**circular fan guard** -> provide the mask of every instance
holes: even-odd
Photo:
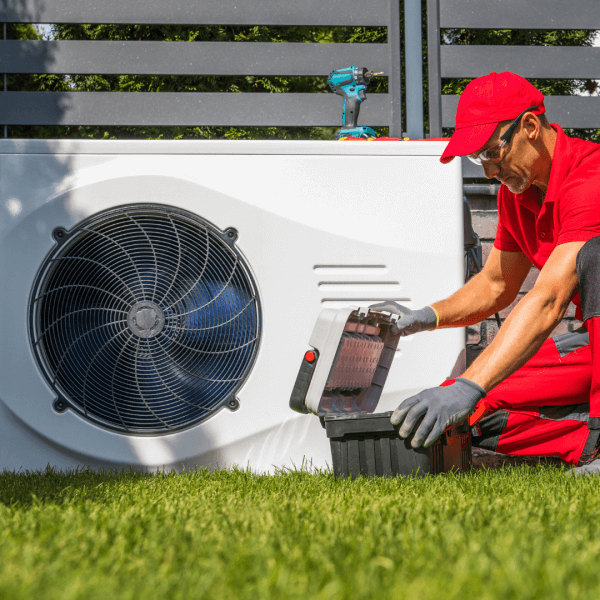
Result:
[[[256,356],[260,333],[260,307],[256,287],[249,270],[233,243],[237,237],[235,229],[222,232],[193,214],[157,204],[124,207],[97,214],[69,232],[59,229],[54,232],[57,245],[42,264],[30,302],[30,333],[37,362],[58,397],[55,406],[59,411],[69,406],[87,418],[112,429],[134,433],[169,433],[202,421],[223,406],[238,408],[235,394],[248,375]]]

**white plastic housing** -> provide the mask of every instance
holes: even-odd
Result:
[[[321,312],[315,325],[309,341],[310,346],[318,350],[319,356],[312,379],[307,392],[305,401],[307,409],[313,413],[318,415],[322,396],[332,366],[334,361],[337,349],[349,316],[358,307],[350,306],[336,310],[332,309],[326,309]]]
[[[238,465],[265,472],[308,462],[319,468],[331,463],[330,444],[318,420],[292,412],[287,404],[315,322],[323,307],[363,306],[389,298],[417,308],[449,295],[463,284],[462,184],[459,160],[447,165],[439,164],[444,142],[260,142],[208,141],[164,142],[4,140],[0,142],[0,312],[2,319],[0,354],[0,469],[74,468],[83,465],[151,469]],[[178,207],[196,214],[223,230],[231,226],[239,230],[238,246],[251,268],[259,288],[263,319],[262,339],[254,368],[239,393],[240,409],[235,413],[225,409],[199,425],[169,435],[135,436],[102,429],[69,410],[59,415],[52,407],[54,396],[34,361],[28,333],[28,309],[31,289],[42,261],[53,246],[52,232],[57,226],[69,229],[101,210],[137,203],[156,203]],[[464,330],[460,329],[426,333],[403,339],[377,410],[391,410],[405,398],[460,371],[464,362]]]

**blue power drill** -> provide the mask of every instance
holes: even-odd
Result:
[[[368,69],[352,66],[332,71],[327,80],[333,92],[344,98],[343,117],[344,127],[337,132],[337,139],[344,137],[358,137],[368,138],[377,136],[374,130],[369,127],[358,127],[357,123],[361,104],[366,98],[366,89],[372,78],[383,73],[372,73]]]

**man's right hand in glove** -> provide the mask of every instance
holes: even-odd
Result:
[[[394,313],[400,317],[396,323],[390,329],[390,333],[395,334],[399,332],[401,336],[405,336],[420,332],[434,330],[439,325],[437,312],[432,307],[428,306],[418,310],[412,310],[397,303],[392,301],[388,301],[372,305],[368,308],[378,311]]]
[[[479,401],[486,397],[486,390],[474,382],[459,376],[452,384],[425,390],[403,401],[393,413],[390,420],[394,426],[399,426],[399,435],[402,439],[407,437],[416,429],[411,444],[414,449],[421,446],[428,447],[436,441],[448,427],[462,420],[472,413]]]

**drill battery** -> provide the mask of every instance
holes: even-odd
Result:
[[[470,432],[466,423],[458,424],[448,430],[429,448],[412,449],[410,439],[404,440],[398,436],[398,429],[390,424],[390,412],[374,414],[380,398],[401,337],[392,326],[396,322],[397,316],[364,308],[348,307],[340,310],[324,309],[319,316],[309,342],[312,349],[305,353],[290,399],[290,407],[294,410],[306,414],[310,412],[319,416],[330,440],[334,473],[338,476],[421,476],[426,474],[469,469],[471,462],[471,443]]]

